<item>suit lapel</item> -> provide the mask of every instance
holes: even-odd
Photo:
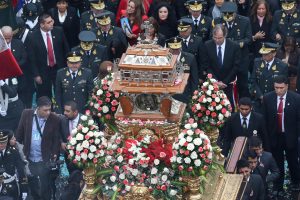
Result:
[[[42,45],[41,44],[42,48],[43,50],[44,48],[44,52],[45,52],[47,56],[47,48],[42,35],[41,30],[38,30],[37,33],[37,38],[38,36],[37,41],[41,41]]]
[[[228,43],[228,41],[226,38],[225,48],[223,62],[222,68],[228,65],[226,65],[227,62],[227,58],[231,57],[229,56],[230,46]]]

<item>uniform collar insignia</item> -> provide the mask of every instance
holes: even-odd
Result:
[[[96,55],[97,52],[95,48],[92,52],[93,55]]]
[[[81,70],[80,68],[77,74],[79,76],[83,75],[82,74]]]
[[[66,71],[66,76],[70,76],[69,70]]]

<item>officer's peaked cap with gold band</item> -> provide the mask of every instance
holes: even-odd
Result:
[[[111,23],[111,19],[109,14],[108,12],[104,12],[100,14],[96,17],[97,19],[98,24],[103,25],[107,25]]]
[[[82,56],[80,52],[78,51],[73,51],[71,52],[70,52],[67,54],[67,58],[68,62],[75,63],[80,62],[81,60],[81,56]]]
[[[220,9],[221,12],[224,13],[236,13],[237,11],[237,7],[236,3],[232,2],[224,2]]]
[[[94,32],[90,31],[81,31],[78,36],[80,41],[85,42],[94,42],[96,39],[96,34]]]
[[[281,3],[282,9],[287,11],[293,9],[296,5],[296,0],[281,0]]]
[[[8,131],[2,130],[0,130],[0,143],[7,143],[8,139]]]
[[[180,32],[189,30],[187,29],[192,26],[193,22],[194,21],[190,18],[180,18],[182,19],[178,20],[178,31]]]
[[[97,10],[101,10],[105,8],[105,4],[103,0],[89,0],[91,7]]]
[[[202,4],[206,3],[205,1],[201,0],[190,0],[186,2],[186,6],[187,4],[189,8],[193,11],[198,11],[202,10],[203,6]]]
[[[260,54],[268,54],[272,52],[277,50],[279,47],[279,45],[274,43],[272,43],[266,42],[268,43],[263,43],[261,49],[259,51]]]
[[[172,38],[168,39],[170,40],[166,40],[167,46],[172,49],[180,49],[182,46],[181,41],[182,43],[182,39],[178,37],[174,37]]]

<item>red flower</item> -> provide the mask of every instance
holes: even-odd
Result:
[[[123,184],[128,185],[128,180],[126,178],[124,181],[123,179]]]
[[[216,107],[216,102],[212,102],[211,105],[211,106]]]
[[[190,153],[187,149],[184,153],[187,157]]]
[[[203,148],[201,147],[199,147],[198,150],[199,152],[203,152]]]
[[[162,185],[161,188],[161,190],[166,191],[167,189],[166,185]]]
[[[102,100],[98,100],[98,104],[101,106],[103,103],[103,101]]]
[[[107,85],[103,85],[102,89],[104,90],[108,90],[108,86]]]
[[[116,107],[111,107],[111,111],[114,112],[116,111]]]
[[[88,108],[85,112],[86,115],[90,115],[90,113],[91,113],[89,109]]]
[[[206,110],[206,115],[209,116],[210,115],[210,111],[208,110]]]
[[[214,118],[218,115],[214,112],[211,113],[212,118]]]
[[[224,108],[222,108],[221,111],[222,114],[225,114],[227,110]]]
[[[187,171],[190,172],[194,169],[193,168],[191,165],[190,167],[188,167]]]
[[[87,140],[91,137],[89,135],[85,135],[85,139]]]
[[[181,171],[185,168],[181,165],[179,167],[178,165],[178,170]]]
[[[113,100],[111,103],[113,107],[114,106],[118,105],[118,101],[117,100]]]
[[[86,154],[88,154],[89,150],[88,152],[88,149],[84,149],[83,152]]]
[[[108,121],[109,120],[111,119],[111,115],[110,114],[106,114],[105,117]]]
[[[202,113],[197,113],[199,114],[196,116],[201,117],[203,116]]]
[[[111,97],[111,93],[109,92],[107,92],[106,95],[106,97],[109,97],[107,98]]]
[[[205,164],[203,167],[203,171],[204,169],[206,171],[208,168],[207,164],[206,166]]]
[[[105,102],[109,102],[108,103],[110,102],[110,98],[105,98]]]
[[[98,161],[98,159],[97,158],[93,158],[93,162],[95,165]]]

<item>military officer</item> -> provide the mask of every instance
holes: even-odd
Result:
[[[108,12],[104,12],[97,16],[97,22],[98,28],[97,28],[93,30],[96,34],[97,40],[98,43],[107,47],[109,52],[110,58],[110,60],[115,59],[121,58],[122,54],[126,51],[128,44],[125,34],[121,28],[117,27],[111,25],[111,20],[110,16]]]
[[[188,84],[187,84],[183,93],[181,94],[177,94],[173,95],[173,98],[184,103],[188,104],[191,98],[192,93],[197,89],[199,81],[198,78],[198,69],[196,60],[193,54],[188,53],[181,50],[182,48],[182,39],[178,37],[173,37],[166,41],[167,46],[171,49],[171,53],[179,56],[177,58],[177,63],[180,63],[184,70],[184,73],[189,73],[190,75],[188,80]]]
[[[300,12],[297,8],[297,5],[296,0],[282,0],[281,5],[282,9],[275,12],[274,14],[273,21],[271,29],[271,36],[273,40],[277,42],[282,43],[283,38],[286,36],[292,36],[296,38],[298,47],[299,47],[300,43]]]
[[[205,63],[204,58],[204,45],[201,38],[192,34],[191,35],[193,22],[191,18],[181,18],[178,22],[178,29],[179,35],[182,39],[182,49],[180,49],[184,52],[192,53],[195,57],[197,62],[198,72],[198,76],[200,79],[204,78],[203,73],[203,63]]]
[[[202,38],[203,42],[208,40],[210,37],[211,28],[212,20],[210,17],[206,16],[201,13],[203,9],[203,4],[206,3],[204,0],[190,0],[186,2],[188,3],[187,4],[190,14],[191,15],[187,16],[193,20],[192,29],[192,34],[193,34]]]
[[[8,134],[12,131],[8,130],[0,130],[0,176],[2,180],[0,183],[1,184],[0,189],[0,197],[5,196],[11,197],[15,200],[19,200],[19,194],[18,187],[20,187],[22,194],[22,199],[26,200],[27,194],[27,178],[25,175],[24,167],[25,167],[24,163],[21,158],[17,149],[8,145]],[[18,184],[19,181],[19,186]]]
[[[80,26],[81,30],[89,30],[93,29],[97,27],[96,18],[98,15],[104,12],[108,12],[114,24],[115,20],[115,14],[109,11],[105,10],[104,11],[105,5],[105,4],[103,0],[89,0],[91,10],[84,12],[81,17]]]
[[[79,112],[85,112],[85,105],[88,99],[89,95],[93,88],[93,82],[92,73],[90,69],[85,68],[81,67],[81,53],[78,51],[74,51],[67,54],[67,65],[68,67],[61,69],[57,72],[56,83],[56,88],[55,95],[58,108],[61,113],[63,113],[64,103],[71,100],[77,103]]]
[[[276,49],[280,46],[279,45],[272,43],[264,43],[262,47],[259,51],[259,53],[263,55],[262,56],[261,58],[256,58],[254,61],[253,72],[252,70],[251,81],[252,86],[251,88],[251,92],[254,97],[256,101],[256,106],[253,108],[260,112],[261,102],[263,98],[263,95],[274,90],[274,86],[273,79],[275,76],[282,75],[288,76],[288,68],[287,64],[283,62],[279,59],[275,57],[276,53]]]
[[[108,51],[106,47],[102,45],[96,44],[96,35],[91,31],[83,31],[79,33],[80,46],[75,47],[71,50],[74,51],[78,51],[82,54],[81,61],[82,66],[91,70],[93,78],[97,77],[98,73],[98,69],[100,65],[103,61],[107,61],[109,56],[108,55]]]
[[[249,58],[249,45],[252,40],[252,34],[250,22],[249,18],[242,16],[237,14],[237,7],[236,3],[232,2],[224,2],[221,8],[223,15],[222,19],[217,19],[213,20],[213,23],[219,23],[223,24],[223,26],[227,27],[228,32],[226,37],[235,42],[240,46],[241,54],[241,64],[238,70],[237,76],[237,80],[238,92],[240,97],[249,97],[250,95],[248,87],[248,70],[250,61]]]

